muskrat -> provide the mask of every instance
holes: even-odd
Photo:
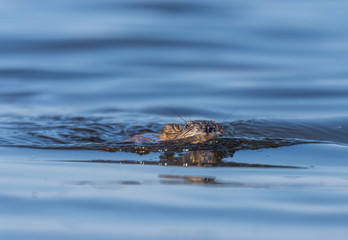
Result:
[[[186,122],[183,126],[178,124],[168,124],[164,126],[160,132],[159,140],[167,140],[182,139],[187,138],[191,139],[195,142],[203,142],[212,138],[216,138],[222,135],[223,131],[221,125],[213,121],[205,120],[197,120],[191,121]]]
[[[217,138],[223,134],[223,131],[221,125],[213,121],[207,120],[197,120],[191,121],[186,122],[183,126],[179,124],[167,124],[159,131],[160,135],[156,137],[154,134],[147,135],[143,134],[133,136],[131,140],[138,142],[149,142],[158,140],[160,141],[171,140],[184,139],[190,142],[194,143],[203,142],[213,138]]]

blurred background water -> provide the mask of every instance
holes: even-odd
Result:
[[[201,1],[131,0],[15,1],[3,0],[0,7],[0,189],[0,237],[6,239],[112,239],[326,239],[330,237],[343,240],[347,234],[348,212],[347,112],[348,102],[348,30],[343,26],[348,20],[348,3],[338,0],[273,1],[233,0]],[[164,124],[171,122],[182,123],[182,119],[211,119],[221,122],[226,134],[220,141],[200,147],[126,143],[132,135],[158,132]],[[202,168],[186,167],[188,162],[177,161],[198,148],[215,153],[219,163],[216,168]]]

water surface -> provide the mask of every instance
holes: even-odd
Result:
[[[260,239],[344,239],[347,234],[348,212],[347,124],[348,94],[347,47],[348,33],[342,24],[347,22],[348,3],[341,1],[225,1],[204,2],[195,0],[183,1],[100,0],[47,2],[42,0],[26,2],[4,0],[0,8],[0,166],[0,237],[6,239]],[[223,137],[200,144],[169,142],[135,143],[129,140],[136,134],[157,134],[165,123],[180,123],[196,119],[210,119],[221,123],[225,133]]]

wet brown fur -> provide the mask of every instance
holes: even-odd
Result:
[[[187,138],[192,138],[196,142],[202,142],[212,138],[215,138],[222,135],[223,131],[221,125],[212,121],[200,120],[195,121],[190,121],[186,122],[184,126],[177,124],[168,124],[164,126],[160,132],[160,140],[167,140]]]

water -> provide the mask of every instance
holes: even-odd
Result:
[[[348,31],[343,26],[347,19],[348,2],[340,1],[231,1],[221,0],[210,2],[192,0],[184,1],[101,0],[48,2],[41,0],[26,2],[4,0],[0,7],[0,223],[0,239],[284,239],[344,239],[347,234],[348,214],[347,108],[348,104]],[[208,119],[220,122],[225,132],[224,137],[201,144],[191,144],[179,141],[136,143],[130,140],[135,134],[156,135],[166,123],[183,123],[183,119]]]

